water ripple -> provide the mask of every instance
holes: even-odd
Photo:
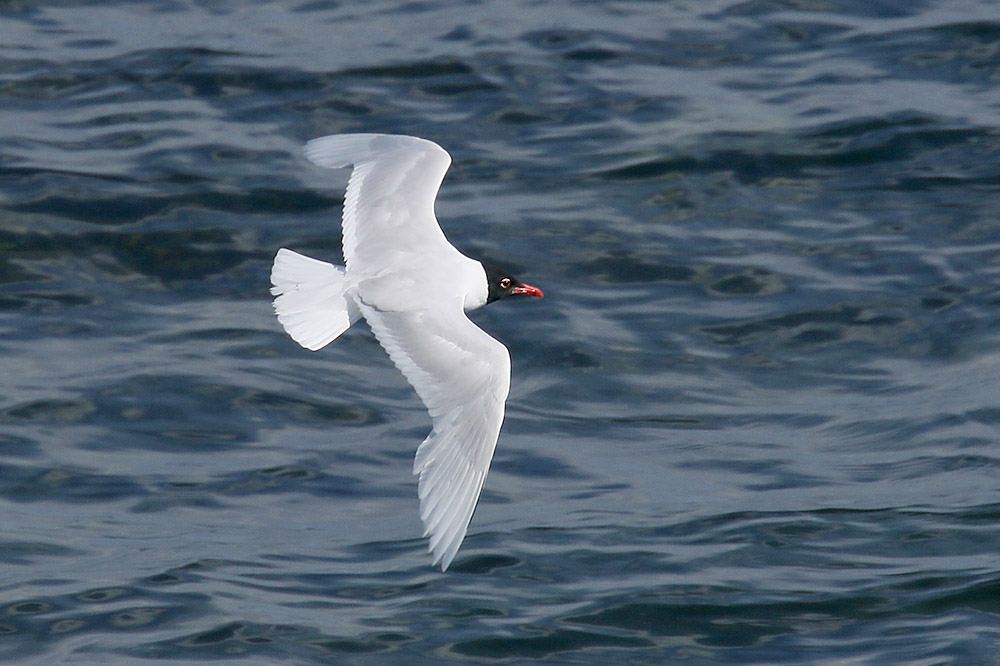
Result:
[[[1,9],[0,256],[0,498],[5,503],[0,658],[5,663],[246,660],[368,664],[515,663],[841,664],[992,663],[998,636],[998,375],[1000,171],[996,90],[1000,29],[991,3],[837,3],[731,0],[703,5],[679,3],[343,3],[308,0],[295,3],[17,4]],[[413,451],[431,427],[424,408],[363,324],[317,354],[301,350],[280,331],[268,301],[269,262],[280,246],[340,261],[338,213],[347,176],[313,169],[300,154],[304,139],[339,131],[398,131],[438,140],[455,158],[436,208],[448,237],[464,252],[507,266],[547,292],[537,304],[501,303],[471,315],[511,349],[514,371],[504,430],[470,535],[446,576],[429,567],[411,471]]]

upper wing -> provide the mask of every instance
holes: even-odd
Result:
[[[464,538],[486,478],[504,416],[505,403],[510,387],[510,356],[505,346],[480,329],[467,318],[459,302],[452,308],[398,312],[384,312],[362,302],[361,309],[380,343],[417,392],[433,418],[433,430],[417,450],[413,472],[419,475],[420,514],[434,559],[445,570],[451,562]]]
[[[358,277],[377,273],[401,253],[422,253],[431,248],[450,247],[434,215],[434,203],[443,178],[451,163],[450,155],[434,142],[410,136],[371,134],[343,134],[323,137],[309,141],[305,148],[305,156],[317,165],[328,168],[354,166],[348,183],[343,210],[343,252],[349,271]]]

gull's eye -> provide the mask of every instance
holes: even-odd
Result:
[[[501,289],[506,289],[510,287],[512,283],[511,279],[508,277],[504,277],[499,281],[499,285]]]

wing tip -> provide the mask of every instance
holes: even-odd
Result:
[[[450,165],[450,155],[439,145],[432,141],[418,137],[399,134],[357,133],[347,133],[322,136],[307,141],[303,147],[303,152],[306,158],[315,165],[326,168],[343,168],[374,159],[380,154],[403,148],[418,149],[428,151],[437,151],[447,157]],[[378,140],[379,146],[374,145]]]
[[[303,152],[306,158],[315,165],[326,168],[342,168],[350,166],[358,160],[362,160],[369,151],[370,142],[375,135],[367,134],[338,134],[320,137],[309,140],[303,147]]]
[[[458,544],[450,543],[448,547],[435,549],[428,546],[428,551],[432,556],[432,566],[440,566],[442,572],[446,572],[452,563],[457,554],[458,548],[464,538],[464,532],[462,538],[458,540]]]

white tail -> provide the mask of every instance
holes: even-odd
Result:
[[[299,254],[283,247],[276,255],[271,272],[271,294],[276,297],[273,304],[278,320],[290,337],[306,349],[315,351],[327,345],[350,327],[353,322],[360,318],[360,312],[352,299],[345,294],[345,280],[343,268]]]

